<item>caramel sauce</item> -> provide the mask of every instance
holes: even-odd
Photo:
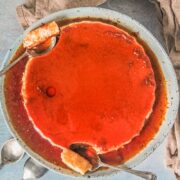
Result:
[[[28,59],[24,57],[24,59],[11,69],[7,72],[4,83],[4,91],[6,102],[7,108],[10,118],[10,122],[12,123],[13,127],[18,134],[25,143],[36,153],[48,161],[58,166],[65,167],[60,158],[61,151],[62,150],[58,148],[51,145],[48,141],[44,139],[37,133],[28,117],[23,105],[22,100],[21,94],[22,80],[22,76]],[[155,92],[156,99],[153,107],[153,111],[144,127],[139,136],[135,137],[130,143],[121,148],[116,151],[111,152],[101,155],[102,160],[107,163],[114,164],[119,164],[124,162],[128,160],[145,148],[146,146],[153,138],[158,131],[163,121],[166,110],[167,102],[166,83],[161,69],[159,65],[156,57],[150,49],[147,44],[140,39],[137,34],[128,30],[121,26],[120,28],[124,29],[130,33],[131,35],[135,36],[138,42],[143,45],[144,48],[151,61],[152,66],[154,71],[156,83],[156,94]],[[83,19],[76,19],[72,20],[67,20],[59,23],[59,25],[63,25],[74,22],[80,21]],[[24,50],[21,46],[13,59],[22,53]],[[103,20],[103,21],[114,25],[120,26],[113,22]],[[90,19],[93,20],[98,20],[96,19]],[[100,22],[102,20],[98,19]]]

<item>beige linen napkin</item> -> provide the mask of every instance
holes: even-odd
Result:
[[[107,0],[25,0],[25,2],[24,4],[17,7],[16,10],[19,21],[23,28],[25,29],[29,26],[34,22],[50,14],[59,10],[71,8],[76,7],[95,6],[97,6],[105,2]]]
[[[176,70],[177,76],[180,82],[180,0],[151,0],[156,6],[160,21],[162,22],[162,28],[167,50]],[[24,4],[17,7],[17,14],[20,22],[24,29],[30,25],[37,20],[53,12],[63,9],[82,6],[95,6],[101,4],[107,0],[26,0]],[[180,179],[180,114],[178,114],[176,121],[168,137],[168,141],[166,151],[166,162],[167,166],[173,169],[178,179]]]
[[[167,50],[174,66],[177,75],[179,86],[180,88],[180,0],[152,0],[152,2],[156,5],[159,16],[160,21],[162,22],[162,28]],[[179,179],[180,180],[180,112],[179,110],[176,121],[168,136],[167,142],[166,153],[165,161],[167,166],[171,168],[174,172],[178,180]]]

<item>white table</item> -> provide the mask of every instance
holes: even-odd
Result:
[[[163,39],[161,33],[161,26],[157,19],[155,9],[153,5],[146,0],[115,0],[111,3],[117,10],[132,17],[140,22],[148,29],[149,29],[160,42],[163,45]],[[12,45],[14,41],[23,31],[16,19],[16,14],[15,10],[17,5],[22,3],[24,0],[0,0],[0,64],[4,57],[8,48]],[[142,170],[146,170],[151,171],[157,174],[159,180],[175,180],[175,176],[170,170],[165,167],[164,162],[164,157],[165,141],[153,154],[137,167],[137,169]],[[16,164],[10,165],[3,168],[0,172],[0,180],[20,180],[22,176],[24,163],[28,156],[25,156],[21,161]],[[116,175],[104,178],[98,178],[93,180],[121,180],[119,179],[126,180],[135,180],[142,179],[126,173],[119,173]],[[11,136],[2,118],[2,112],[0,112],[0,145]],[[67,180],[73,180],[74,178],[57,174],[53,172],[49,171],[45,176],[40,179],[45,180],[62,180],[60,179]],[[105,3],[102,7],[108,7]],[[78,178],[80,180],[84,178]]]

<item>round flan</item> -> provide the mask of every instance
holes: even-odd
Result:
[[[154,74],[149,57],[146,54],[143,48],[135,38],[122,29],[102,22],[82,21],[61,27],[61,33],[60,38],[55,48],[48,54],[30,59],[27,63],[22,81],[22,96],[25,109],[36,130],[40,133],[41,136],[49,140],[53,145],[61,147],[68,147],[73,143],[86,143],[91,145],[100,153],[108,152],[119,148],[131,141],[135,136],[139,135],[152,109],[155,99],[155,92],[156,84]]]

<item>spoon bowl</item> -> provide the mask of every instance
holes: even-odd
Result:
[[[93,167],[91,171],[89,172],[93,172],[97,170],[101,167],[105,167],[110,168],[116,170],[118,170],[133,174],[140,177],[145,179],[148,180],[156,180],[157,178],[157,176],[151,172],[144,171],[140,171],[132,169],[124,165],[118,166],[119,167],[111,165],[102,162],[99,156],[93,148],[90,145],[78,143],[76,144],[74,144],[70,145],[70,149],[79,154],[85,158],[91,163]]]
[[[58,37],[56,36],[54,36],[52,37],[42,44],[39,45],[31,49],[28,49],[27,52],[30,57],[34,57],[44,55],[50,52],[55,46],[58,40]]]
[[[28,50],[26,49],[24,53],[11,63],[4,67],[0,72],[0,76],[4,75],[5,73],[15,65],[21,60],[25,57],[27,56],[32,57],[40,56],[48,53],[54,48],[57,42],[57,37],[54,36],[50,38],[50,40],[49,42],[47,39],[48,43],[46,42],[37,46],[36,47],[32,49],[28,49]]]
[[[17,139],[10,139],[6,141],[3,145],[1,151],[1,160],[0,169],[5,165],[10,163],[14,163],[21,159],[22,158],[24,154],[24,150],[22,148],[18,143],[16,140]]]
[[[48,169],[42,166],[34,160],[32,158],[28,158],[24,165],[24,169],[23,176],[22,180],[26,180],[35,179],[42,177],[48,170]]]

